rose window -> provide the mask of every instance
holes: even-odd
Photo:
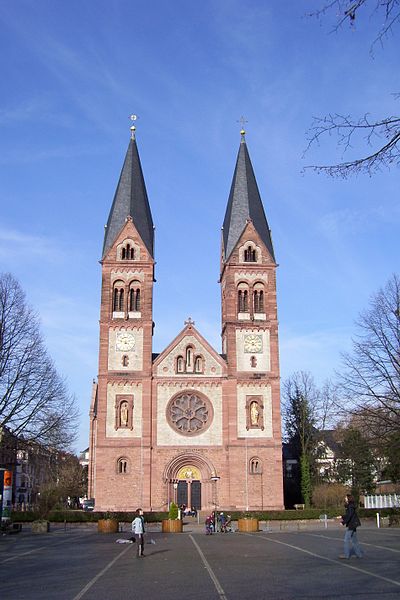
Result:
[[[210,424],[212,416],[212,409],[208,400],[204,397],[196,393],[186,392],[174,397],[170,402],[167,408],[167,413],[168,419],[173,428],[186,435],[192,435],[203,432]]]

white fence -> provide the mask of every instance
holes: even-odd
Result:
[[[368,495],[364,496],[364,504],[365,508],[377,509],[378,508],[396,508],[400,507],[400,494],[382,494],[378,495]]]

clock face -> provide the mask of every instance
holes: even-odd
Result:
[[[251,335],[246,335],[244,339],[244,349],[246,353],[261,353],[262,351],[262,336],[260,335],[250,334]]]
[[[135,346],[135,338],[133,334],[129,332],[117,332],[116,339],[116,351],[128,351],[132,350]]]

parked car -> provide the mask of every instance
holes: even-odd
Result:
[[[84,499],[82,503],[82,509],[87,512],[89,511],[93,511],[95,502],[94,499]]]

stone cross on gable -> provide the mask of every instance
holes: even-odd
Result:
[[[183,323],[186,325],[190,326],[195,325],[195,323],[192,319],[191,317],[187,317],[189,318]]]

